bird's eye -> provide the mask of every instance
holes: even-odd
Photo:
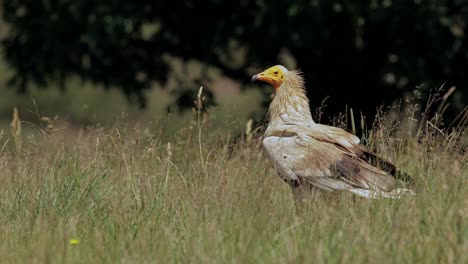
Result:
[[[277,75],[278,73],[278,71],[275,71],[274,74]]]

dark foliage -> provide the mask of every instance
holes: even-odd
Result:
[[[445,84],[446,87],[457,86],[458,101],[454,102],[458,110],[467,102],[466,81],[468,62],[467,26],[468,16],[468,0],[400,0],[344,1],[270,1],[252,0],[230,1],[209,0],[203,1],[133,1],[9,0],[3,2],[4,18],[11,27],[10,33],[3,43],[7,60],[17,72],[11,83],[24,90],[30,80],[43,85],[51,81],[63,82],[67,77],[74,75],[108,86],[120,87],[125,94],[144,104],[143,91],[155,80],[164,83],[168,72],[166,54],[186,59],[194,59],[219,68],[227,75],[248,83],[249,66],[263,68],[279,63],[278,54],[286,50],[296,59],[297,65],[305,74],[312,103],[316,105],[327,95],[329,108],[343,110],[345,104],[371,115],[380,103],[390,103],[423,83],[423,91]]]

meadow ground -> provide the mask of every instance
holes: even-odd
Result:
[[[390,117],[382,118],[363,138],[363,142],[377,151],[414,177],[416,196],[397,200],[368,200],[341,193],[336,196],[337,202],[333,207],[320,202],[296,214],[289,187],[278,178],[262,155],[257,133],[241,122],[227,121],[214,113],[206,115],[199,112],[174,128],[169,127],[178,117],[169,117],[143,122],[123,118],[109,126],[71,127],[46,118],[32,124],[16,122],[13,129],[3,129],[0,134],[0,262],[5,263],[246,263],[468,263],[468,158],[466,150],[466,119],[449,130],[440,130],[435,122],[425,119],[419,127],[410,117],[402,121],[390,121]],[[24,128],[19,132],[18,123]]]

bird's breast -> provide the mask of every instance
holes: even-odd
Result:
[[[294,154],[294,149],[296,145],[296,137],[294,136],[285,137],[277,136],[268,136],[263,139],[262,144],[265,155],[272,163],[274,167],[278,172],[282,179],[290,179],[297,180],[297,176],[293,170],[295,162],[299,157]]]

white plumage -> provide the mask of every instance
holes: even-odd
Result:
[[[403,194],[414,194],[411,190],[403,188],[400,181],[396,177],[398,173],[394,165],[378,156],[360,144],[359,138],[339,128],[318,124],[313,121],[310,112],[308,100],[305,93],[303,78],[299,72],[287,70],[284,66],[278,65],[272,67],[257,75],[253,76],[252,80],[261,80],[272,84],[275,89],[276,95],[269,107],[269,124],[265,132],[262,143],[265,155],[271,162],[281,178],[291,185],[294,194],[298,199],[310,197],[309,193],[332,192],[345,190],[366,198],[398,198]]]

